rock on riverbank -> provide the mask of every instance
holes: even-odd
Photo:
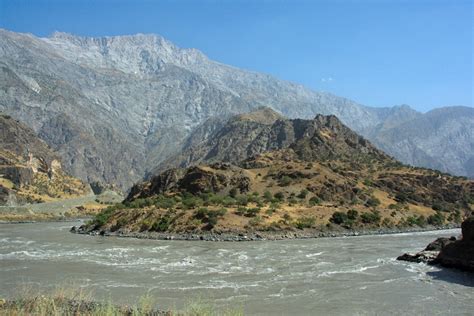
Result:
[[[446,238],[439,238],[430,244],[422,251],[415,254],[406,253],[398,257],[397,260],[400,260],[414,262],[424,262],[430,264],[439,264],[443,266],[461,269],[461,270],[474,271],[474,217],[470,217],[462,223],[462,239],[456,239],[456,237]]]

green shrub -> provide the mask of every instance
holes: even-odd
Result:
[[[316,222],[316,220],[314,217],[310,217],[304,216],[305,217],[298,218],[295,223],[295,227],[296,227],[299,229],[310,228],[314,226]]]
[[[183,206],[184,209],[192,209],[197,207],[203,204],[202,198],[201,200],[200,198],[193,196],[189,197],[183,197],[183,198],[181,202]]]
[[[283,201],[285,198],[285,196],[283,192],[277,192],[276,194],[275,192],[274,198],[280,201]]]
[[[247,210],[247,208],[242,206],[239,206],[236,211],[235,214],[241,216],[245,215],[245,214]]]
[[[271,202],[272,198],[273,198],[271,192],[267,191],[265,191],[263,197],[266,203],[267,201],[267,203]]]
[[[379,199],[375,197],[370,197],[366,202],[366,206],[371,207],[375,207],[379,205],[381,204],[379,203],[381,203]]]
[[[376,224],[380,222],[381,218],[380,212],[378,211],[374,211],[372,212],[368,212],[361,214],[361,219],[363,223],[368,224]]]
[[[321,203],[321,200],[318,198],[320,197],[314,196],[312,197],[311,197],[309,201],[309,205],[313,206],[317,205]]]
[[[170,226],[172,220],[170,216],[167,214],[163,216],[152,225],[152,230],[159,232],[164,232],[168,230]]]
[[[238,193],[237,189],[236,188],[232,188],[231,190],[230,188],[229,195],[230,197],[235,198],[236,198],[236,197]]]
[[[347,211],[347,215],[348,219],[352,220],[356,220],[358,217],[358,211],[354,209],[352,209]]]
[[[290,185],[292,180],[291,179],[289,176],[283,176],[280,180],[279,185],[282,186],[288,186]]]
[[[424,227],[426,224],[426,218],[422,215],[418,216],[409,216],[405,221],[408,225],[413,226],[417,226]]]
[[[297,197],[301,199],[305,199],[307,196],[309,192],[307,191],[309,190],[303,189],[298,195]]]
[[[337,211],[333,213],[330,219],[331,222],[335,224],[340,225],[344,223],[348,220],[348,216],[344,213],[339,211]]]
[[[245,215],[245,216],[250,217],[254,217],[260,212],[260,208],[250,208],[246,210]]]
[[[236,197],[237,205],[245,206],[248,205],[249,201],[248,202],[248,197],[244,195],[240,195]]]
[[[445,219],[444,215],[439,212],[435,212],[437,213],[433,215],[430,215],[427,219],[428,224],[436,226],[439,226],[443,224]]]
[[[263,221],[262,217],[258,216],[255,217],[249,220],[249,225],[254,226],[256,226],[262,223]]]

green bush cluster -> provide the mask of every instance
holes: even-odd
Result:
[[[423,227],[426,225],[427,221],[425,217],[426,216],[420,215],[418,216],[409,216],[405,221],[407,225],[414,226],[418,226]]]
[[[315,217],[309,216],[305,216],[297,219],[294,224],[295,224],[295,227],[299,229],[310,228],[314,226],[316,222],[316,221]]]
[[[241,206],[237,209],[236,213],[237,215],[249,217],[253,217],[257,216],[258,213],[259,215],[260,209],[259,207],[253,208],[248,208]]]
[[[351,228],[357,220],[359,215],[357,211],[358,210],[351,209],[345,213],[338,211],[334,212],[330,218],[330,222],[339,225],[349,228]]]
[[[436,214],[430,215],[427,219],[427,223],[434,226],[439,226],[444,224],[445,219],[444,215],[439,212],[436,212]]]
[[[200,222],[207,223],[210,228],[214,227],[217,223],[219,218],[223,217],[227,212],[227,209],[223,208],[221,208],[217,210],[210,210],[204,207],[202,207],[195,211],[194,216],[197,220],[198,219],[202,221]]]
[[[360,215],[361,221],[366,224],[377,224],[380,222],[381,218],[380,212],[378,211],[374,211],[370,212],[367,212]]]

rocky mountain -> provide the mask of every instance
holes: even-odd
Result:
[[[28,127],[7,115],[0,114],[0,205],[9,205],[14,206],[29,203],[52,201],[58,199],[82,196],[90,192],[90,187],[79,180],[68,175],[62,170],[59,156],[43,141]]]
[[[202,163],[223,162],[237,163],[258,154],[273,150],[283,149],[291,147],[299,153],[309,155],[317,153],[319,159],[336,155],[353,154],[349,144],[353,144],[357,150],[359,144],[369,146],[374,153],[378,151],[362,138],[344,125],[334,116],[325,116],[318,114],[313,120],[293,119],[288,119],[267,107],[263,107],[254,111],[217,121],[214,119],[203,124],[198,130],[208,130],[208,133],[194,133],[186,140],[182,151],[159,164],[153,171],[152,175],[173,167],[186,167]],[[305,147],[295,147],[308,140],[307,136],[315,133],[316,131],[320,131],[319,143],[311,142]],[[335,148],[335,146],[345,146],[342,148]],[[198,140],[198,136],[203,138]]]
[[[441,173],[437,171],[404,165],[373,146],[370,142],[347,127],[335,116],[317,115],[313,120],[283,119],[270,109],[264,108],[252,113],[234,117],[222,128],[226,133],[215,132],[223,138],[210,140],[207,153],[202,154],[204,161],[210,153],[213,161],[216,157],[239,156],[251,152],[256,154],[234,163],[219,162],[196,164],[186,168],[171,168],[133,187],[124,202],[109,208],[97,216],[95,220],[78,230],[85,232],[154,237],[193,238],[210,231],[216,235],[242,236],[251,233],[260,238],[285,238],[289,231],[291,236],[311,237],[328,230],[402,229],[409,227],[459,225],[463,216],[470,214],[474,206],[474,181]],[[257,126],[240,132],[247,138],[228,138],[229,133],[257,122]],[[227,143],[233,139],[235,143]]]
[[[126,189],[157,165],[178,152],[193,139],[188,137],[196,132],[196,141],[207,134],[206,128],[218,128],[204,123],[251,111],[262,106],[268,106],[285,116],[292,118],[312,118],[317,113],[335,115],[353,129],[372,139],[372,131],[383,126],[390,127],[422,115],[404,107],[386,108],[370,108],[328,93],[315,92],[302,86],[274,78],[268,75],[239,69],[212,61],[196,49],[181,49],[158,35],[142,35],[90,38],[57,33],[48,38],[0,30],[0,110],[26,123],[60,155],[66,170],[88,182],[114,183]],[[406,155],[406,151],[396,150],[395,154]],[[459,168],[450,168],[455,172],[464,172]],[[440,167],[446,168],[447,160]],[[436,153],[431,153],[433,158],[437,159]],[[456,150],[452,150],[454,156],[458,154]],[[456,149],[461,146],[448,147]]]
[[[371,131],[369,138],[380,148],[408,164],[441,170],[458,175],[463,175],[474,178],[474,108],[462,107],[450,107],[433,110],[424,114],[417,114],[405,121],[397,120],[396,124],[387,124],[387,122]]]

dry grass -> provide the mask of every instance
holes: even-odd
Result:
[[[94,294],[90,291],[75,287],[59,287],[52,291],[46,292],[35,290],[31,288],[23,288],[17,298],[13,300],[0,299],[0,315],[16,316],[25,315],[46,316],[75,315],[100,316],[117,316],[121,315],[132,316],[168,315],[185,316],[240,316],[244,314],[241,309],[228,309],[222,310],[217,308],[212,304],[202,299],[190,300],[182,310],[167,311],[159,310],[155,300],[152,296],[148,294],[141,296],[133,306],[121,305],[114,304],[110,299],[102,302],[97,302],[93,300]]]

